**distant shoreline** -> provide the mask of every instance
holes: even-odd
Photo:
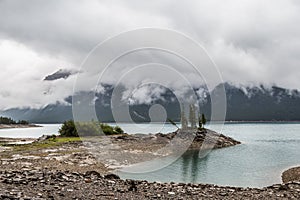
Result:
[[[300,120],[285,120],[287,121],[281,120],[282,121],[266,120],[268,121],[260,120],[254,121],[240,120],[234,121],[236,120],[229,120],[227,121],[223,121],[225,122],[219,121],[214,121],[214,123],[218,123],[218,122],[227,124],[236,123],[300,123]],[[32,123],[39,124],[61,124],[64,122],[34,122]],[[101,122],[104,123],[111,124],[115,123],[124,124],[128,124],[132,122],[123,122],[105,121]],[[153,122],[151,123],[158,124],[164,124],[162,123],[168,124],[172,124],[168,122]],[[151,122],[136,122],[133,124],[142,124],[149,123]],[[180,124],[180,122],[176,122],[174,123]],[[209,123],[210,121],[206,122]]]
[[[31,128],[38,127],[42,127],[42,126],[34,124],[30,124],[26,125],[22,124],[0,124],[0,129],[5,129],[20,128]]]
[[[233,123],[300,123],[300,120],[295,120],[285,121],[281,120],[283,121],[275,121],[271,120],[267,121],[240,121],[228,120],[230,121],[225,121],[225,125],[227,122],[228,124]]]

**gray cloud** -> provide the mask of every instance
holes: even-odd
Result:
[[[144,2],[136,0],[128,1],[110,1],[106,0],[76,1],[67,0],[63,1],[46,1],[30,0],[26,1],[4,0],[0,2],[0,63],[1,69],[0,80],[2,87],[0,93],[0,108],[32,106],[37,107],[62,100],[67,96],[71,95],[75,78],[74,76],[52,82],[42,82],[43,78],[62,68],[69,70],[78,70],[83,60],[94,46],[108,38],[123,31],[144,27],[154,27],[178,30],[190,36],[203,45],[219,68],[224,80],[239,83],[260,83],[275,84],[291,88],[300,88],[299,78],[300,74],[300,26],[300,3],[296,0],[258,1],[260,0],[244,1],[229,0],[225,2],[221,0],[217,0],[176,2],[171,0]],[[149,60],[161,61],[175,67],[180,72],[190,78],[192,84],[197,85],[199,80],[186,64],[170,57],[149,52],[144,52],[115,65],[108,73],[106,82],[114,83],[120,75],[133,66]],[[136,81],[157,75],[157,72],[136,75]],[[172,82],[169,76],[170,84],[176,85],[176,79]],[[158,38],[166,41],[169,38]],[[161,77],[167,77],[163,73]]]

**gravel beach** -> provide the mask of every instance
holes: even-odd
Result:
[[[27,169],[22,171],[0,171],[0,198],[3,199],[89,199],[177,199],[300,199],[300,183],[298,182],[275,185],[261,189],[249,188],[227,187],[220,187],[215,185],[201,184],[165,183],[150,182],[144,181],[122,180],[117,176],[112,174],[108,174],[104,176],[95,171],[88,171],[84,173],[41,170],[31,170]]]
[[[286,181],[285,183],[259,189],[255,188],[223,187],[214,185],[204,184],[162,183],[119,179],[117,175],[111,174],[112,170],[122,165],[138,162],[140,158],[145,158],[150,159],[155,156],[158,150],[170,142],[175,133],[168,134],[132,135],[124,135],[110,136],[110,145],[106,144],[105,140],[98,141],[97,145],[101,144],[113,150],[107,157],[108,158],[113,154],[120,160],[104,159],[100,162],[90,148],[93,146],[89,140],[84,142],[77,138],[72,138],[46,137],[31,144],[16,145],[3,143],[0,149],[0,199],[117,199],[300,199],[300,182],[292,182]],[[215,144],[214,148],[222,148],[240,144],[241,143],[231,138],[209,131],[206,133],[197,133],[197,136],[190,148],[194,149],[199,148],[205,137],[213,144]],[[126,159],[121,159],[124,152],[126,153]]]

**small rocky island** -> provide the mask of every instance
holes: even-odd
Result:
[[[106,136],[76,137],[43,136],[30,143],[33,139],[9,138],[0,138],[1,163],[2,169],[8,168],[19,168],[24,164],[32,166],[41,166],[42,168],[48,166],[48,160],[54,163],[53,168],[66,169],[76,167],[80,168],[85,167],[84,162],[88,159],[87,163],[98,163],[105,166],[106,170],[111,170],[145,161],[148,161],[160,157],[166,157],[171,155],[184,143],[186,150],[202,150],[228,147],[240,144],[240,142],[226,136],[207,129],[201,131],[196,129],[191,130],[187,129],[183,130],[179,129],[177,131],[166,134],[159,133],[155,134],[119,134]],[[28,160],[28,162],[19,162],[19,160]],[[72,160],[74,156],[79,160]],[[76,166],[78,162],[83,165]],[[168,144],[170,148],[165,148]],[[203,143],[205,140],[205,146]],[[52,161],[58,161],[58,163]]]

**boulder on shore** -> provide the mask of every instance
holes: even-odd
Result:
[[[284,183],[293,182],[297,181],[295,182],[300,182],[300,167],[295,167],[290,169],[289,169],[283,172],[282,177],[283,184]]]

